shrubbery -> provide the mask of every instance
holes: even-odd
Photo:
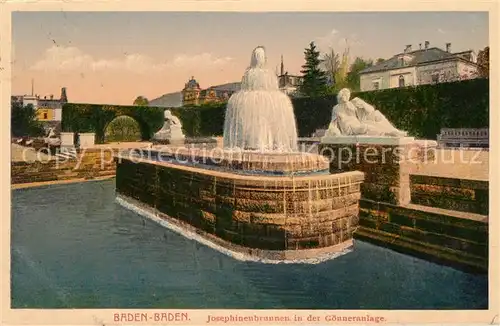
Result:
[[[489,126],[489,82],[485,79],[470,80],[413,87],[397,88],[367,92],[361,92],[353,93],[351,98],[358,96],[374,106],[379,110],[398,128],[408,131],[410,135],[421,138],[435,139],[441,128],[481,128]],[[226,103],[214,104],[172,109],[172,112],[180,117],[187,135],[192,136],[222,136],[225,110]],[[337,102],[335,94],[330,96],[311,98],[310,97],[296,98],[292,100],[297,121],[299,136],[304,137],[310,136],[316,129],[327,128],[330,121],[332,108]]]
[[[22,106],[22,104],[16,102],[11,104],[11,132],[14,137],[20,137],[27,136],[36,137],[43,136],[45,132],[43,127],[41,123],[37,120],[37,115],[35,110],[32,104],[28,104],[27,106]]]
[[[489,84],[487,79],[475,79],[464,81],[364,92],[353,93],[351,98],[358,96],[376,107],[398,128],[408,131],[410,135],[421,138],[434,139],[442,127],[459,128],[480,128],[489,126]],[[100,142],[104,141],[104,131],[108,123],[118,116],[127,115],[133,118],[139,123],[143,140],[148,140],[163,124],[163,108],[130,106],[109,106],[85,104],[66,104],[63,108],[62,131],[96,132],[96,141]],[[205,136],[222,136],[226,103],[215,103],[206,105],[169,109],[181,120],[185,134],[190,137]],[[336,103],[336,95],[312,98],[293,98],[293,104],[300,137],[308,137],[317,129],[327,127],[330,121],[332,108]]]
[[[105,142],[114,142],[137,141],[141,139],[141,133],[139,125],[133,118],[126,116],[119,116],[111,121],[108,125],[105,131]]]

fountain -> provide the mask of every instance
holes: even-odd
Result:
[[[258,47],[252,52],[251,64],[243,76],[240,91],[232,95],[228,102],[224,128],[224,147],[229,149],[244,150],[287,152],[297,151],[297,135],[295,119],[292,104],[290,98],[279,90],[278,83],[275,73],[266,68],[266,60],[264,47]]]
[[[171,229],[239,259],[275,262],[318,262],[343,253],[352,246],[352,235],[358,224],[360,188],[364,175],[357,171],[330,174],[328,159],[320,155],[298,151],[296,125],[291,100],[278,89],[277,76],[266,67],[265,49],[260,46],[253,50],[250,65],[243,76],[241,90],[231,96],[228,102],[224,126],[223,147],[210,150],[180,146],[156,147],[120,153],[116,158],[117,163],[116,180],[117,199],[120,203],[145,215]]]

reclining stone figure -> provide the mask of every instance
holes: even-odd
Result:
[[[407,132],[399,130],[393,126],[381,112],[377,110],[371,105],[359,98],[355,98],[349,101],[350,95],[349,89],[345,88],[340,90],[337,96],[338,100],[338,104],[333,107],[332,114],[332,119],[325,136],[359,136],[357,135],[376,136],[403,137],[407,136]]]

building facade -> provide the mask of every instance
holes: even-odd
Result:
[[[226,102],[232,94],[240,89],[240,83],[232,83],[210,87],[206,89],[202,89],[199,84],[194,78],[194,75],[185,85],[185,86],[181,92],[182,96],[182,106],[196,105],[200,105],[210,103],[215,103]]]
[[[202,89],[196,79],[192,76],[185,85],[181,92],[182,100],[182,106],[199,105],[210,103],[216,103],[227,102],[232,94],[240,90],[241,88],[241,83],[239,82],[230,83],[216,86],[212,86],[206,89]],[[302,76],[291,75],[284,69],[283,56],[281,58],[281,65],[279,73],[276,71],[279,89],[290,96],[294,96],[297,92],[298,88],[302,81]]]
[[[455,81],[476,78],[478,74],[478,67],[476,61],[476,55],[472,50],[455,53],[451,53],[451,43],[446,43],[446,50],[435,47],[429,47],[429,42],[426,40],[424,48],[420,47],[417,51],[412,51],[411,45],[407,45],[403,53],[400,53],[386,60],[365,69],[360,72],[360,91],[366,91],[429,84]]]
[[[66,88],[61,88],[61,95],[59,99],[55,99],[53,95],[41,97],[35,94],[29,95],[11,96],[11,103],[18,103],[24,106],[31,104],[36,111],[38,121],[43,122],[47,126],[53,127],[59,125],[62,120],[62,107],[67,101]]]
[[[288,95],[292,96],[296,95],[300,86],[302,82],[302,76],[292,75],[289,74],[287,70],[286,72],[284,66],[283,56],[281,56],[281,62],[279,74],[277,74],[279,89]]]

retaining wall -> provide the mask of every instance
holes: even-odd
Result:
[[[472,271],[485,272],[488,268],[488,220],[487,216],[469,213],[465,214],[459,212],[420,206],[411,204],[405,207],[368,200],[360,200],[360,227],[356,232],[355,237],[403,252],[441,263]]]
[[[90,149],[85,149],[78,153],[77,158],[54,158],[46,161],[16,162],[11,162],[11,184],[18,184],[42,182],[70,180],[75,179],[91,179],[99,177],[114,176],[116,172],[116,165],[113,159],[114,152],[110,150]]]
[[[489,181],[437,177],[424,175],[410,175],[411,202],[415,204],[465,212],[487,215],[489,207]]]
[[[352,235],[358,224],[358,203],[363,174],[359,172],[351,172],[333,175],[290,177],[264,177],[239,175],[200,169],[165,163],[151,162],[134,163],[121,157],[117,162],[116,188],[118,193],[137,200],[167,215],[232,243],[251,248],[270,250],[292,250],[322,248],[336,245],[352,239]]]

